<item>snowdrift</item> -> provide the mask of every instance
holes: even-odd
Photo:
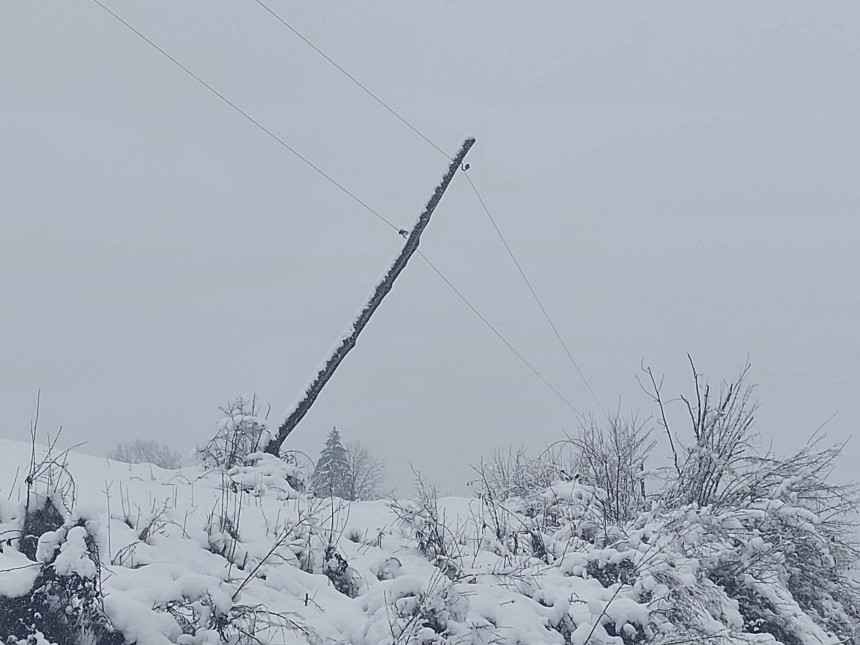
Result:
[[[440,498],[425,484],[413,500],[346,503],[336,498],[317,499],[295,489],[302,478],[293,465],[258,452],[227,471],[194,467],[171,471],[36,447],[35,459],[28,444],[0,439],[0,541],[0,639],[8,643],[138,643],[142,645],[244,643],[385,645],[399,643],[442,643],[527,645],[725,642],[838,643],[853,639],[855,609],[829,590],[804,591],[792,553],[821,560],[816,566],[833,568],[833,580],[845,585],[845,570],[822,537],[824,519],[792,500],[791,481],[765,500],[745,508],[653,507],[628,524],[606,524],[601,490],[571,477],[524,495],[495,500],[487,491],[475,498]]]

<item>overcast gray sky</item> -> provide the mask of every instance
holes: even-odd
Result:
[[[469,172],[602,405],[652,412],[635,379],[643,360],[667,376],[666,392],[690,391],[686,352],[713,381],[736,374],[749,354],[762,405],[757,428],[779,448],[795,448],[828,417],[831,437],[843,441],[855,430],[860,382],[859,324],[860,6],[855,3],[737,3],[270,2],[274,9],[452,155],[467,135],[477,136]],[[67,443],[82,441],[96,455],[130,437],[156,438],[185,452],[212,435],[222,405],[239,392],[255,392],[278,416],[293,403],[403,245],[400,237],[200,86],[89,0],[39,2],[8,0],[0,8],[0,434],[24,440],[40,387],[43,430],[63,425]],[[448,491],[461,491],[476,462],[496,445],[544,445],[577,426],[575,417],[416,256],[324,393],[288,442],[315,457],[331,425],[385,457],[394,483],[408,490],[409,462]],[[446,159],[387,113],[252,1],[105,2],[111,8],[398,226],[411,227],[446,167]],[[463,177],[457,176],[422,239],[422,251],[538,370],[583,414],[599,409],[558,344]],[[847,447],[846,474],[860,454],[857,441]]]

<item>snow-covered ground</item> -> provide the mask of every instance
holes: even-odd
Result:
[[[359,502],[312,498],[295,490],[296,468],[263,454],[228,472],[192,467],[170,472],[151,465],[130,465],[76,453],[52,452],[53,462],[41,464],[46,448],[36,446],[34,481],[28,482],[32,460],[30,444],[0,439],[0,623],[3,639],[46,631],[47,616],[27,616],[21,607],[37,600],[68,618],[65,630],[78,630],[64,641],[129,642],[152,645],[234,642],[389,644],[395,643],[552,644],[730,641],[775,642],[770,634],[746,634],[738,605],[704,577],[696,549],[702,542],[696,528],[701,518],[690,513],[687,529],[669,534],[667,522],[642,523],[612,541],[595,539],[596,490],[574,481],[560,481],[530,500],[514,499],[507,506],[476,498],[435,498],[428,488],[416,500]],[[838,642],[802,612],[779,584],[773,584],[773,601],[792,615],[804,642]],[[24,516],[48,504],[60,512],[40,514],[41,527]],[[742,546],[752,554],[767,547],[761,543]],[[57,591],[66,582],[80,594]],[[48,592],[35,594],[49,581]]]

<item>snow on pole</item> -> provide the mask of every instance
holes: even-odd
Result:
[[[370,299],[353,323],[351,333],[346,336],[335,350],[307,389],[304,396],[292,409],[278,428],[278,435],[266,445],[266,452],[278,455],[284,441],[310,409],[323,388],[347,354],[355,345],[357,338],[392,287],[394,282],[418,247],[420,237],[429,222],[431,216],[446,190],[456,172],[460,168],[467,153],[475,142],[475,138],[468,138],[464,142],[435,191],[408,237],[403,249],[375,290]]]

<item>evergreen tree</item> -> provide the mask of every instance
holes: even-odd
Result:
[[[342,446],[340,435],[335,426],[329,434],[325,445],[317,462],[311,481],[312,491],[319,497],[326,497],[332,495],[346,499],[350,498],[350,469],[347,450]]]

